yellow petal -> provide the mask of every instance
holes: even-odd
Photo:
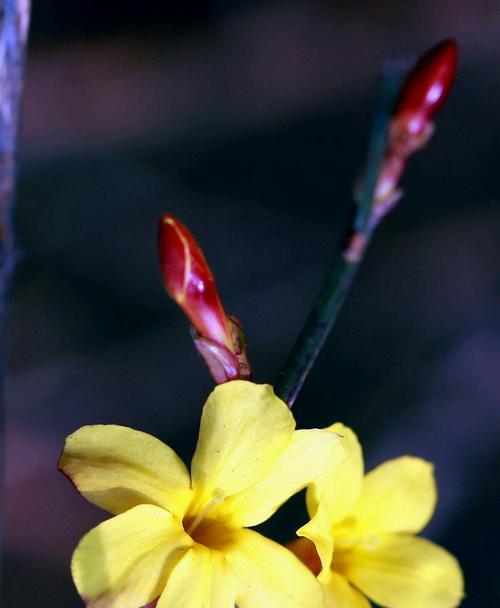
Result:
[[[398,534],[382,534],[359,540],[355,547],[348,551],[342,551],[334,553],[333,568],[337,570],[376,603],[388,608],[453,608],[459,604],[463,594],[463,579],[459,565],[455,558],[442,548],[424,539],[410,535]]]
[[[332,517],[329,511],[329,503],[323,500],[319,505],[314,515],[309,522],[297,531],[297,535],[308,539],[314,543],[322,565],[322,570],[318,578],[322,582],[329,578],[330,569],[334,548],[334,540],[332,524]]]
[[[364,480],[360,499],[351,512],[350,517],[355,525],[355,535],[369,534],[373,532],[418,532],[426,525],[433,514],[437,498],[437,494],[432,465],[422,459],[407,456],[385,462],[366,475]]]
[[[193,541],[184,531],[180,522],[168,512],[156,506],[150,505],[140,505],[99,525],[83,537],[73,555],[71,567],[76,587],[89,608],[135,608],[145,605],[158,597],[164,588],[170,571]]]
[[[328,503],[333,522],[339,521],[348,515],[360,495],[363,478],[363,459],[362,450],[356,435],[350,428],[340,423],[336,423],[326,429],[342,436],[342,445],[346,454],[346,459],[331,475],[312,485],[308,490],[306,498],[310,517],[314,514],[320,499]]]
[[[256,483],[270,471],[274,463],[287,446],[292,436],[295,424],[293,417],[286,405],[274,395],[272,387],[268,385],[258,385],[244,381],[232,381],[216,387],[209,397],[203,409],[198,443],[192,462],[192,473],[193,485],[197,498],[189,510],[196,513],[213,500],[218,500],[237,493]]]
[[[236,583],[235,578],[222,553],[196,543],[186,554],[177,565],[169,577],[166,588],[158,603],[156,608],[234,608],[236,593]]]
[[[326,608],[370,608],[370,602],[358,591],[351,586],[344,577],[332,571],[329,577],[328,582],[324,584],[325,592]]]
[[[192,493],[190,489],[190,478],[186,467],[171,448],[153,436],[127,427],[112,425],[95,425],[83,427],[67,437],[64,449],[59,462],[59,469],[65,473],[87,500],[114,514],[121,513],[140,504],[153,504],[165,508],[181,519],[184,514]]]
[[[290,551],[255,532],[247,529],[242,529],[234,532],[234,542],[225,552],[226,557],[236,576],[237,584],[236,605],[241,608],[323,608],[324,604],[322,589],[312,573]]]
[[[323,478],[337,468],[345,459],[345,454],[338,435],[324,430],[313,429],[295,431],[288,446],[275,463],[270,473],[255,485],[223,502],[217,512],[217,516],[227,514],[231,517],[232,525],[239,527],[249,527],[254,526],[266,520],[291,496],[313,481]]]

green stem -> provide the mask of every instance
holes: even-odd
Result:
[[[347,251],[343,250],[327,277],[326,281],[318,296],[310,314],[294,346],[275,386],[275,392],[291,408],[319,354],[337,318],[373,234],[373,230],[370,226],[370,217],[377,180],[383,160],[386,144],[388,123],[402,76],[401,67],[394,64],[384,70],[370,141],[368,157],[363,182],[355,197],[358,208]],[[351,247],[357,238],[358,244],[354,256]]]
[[[281,374],[275,387],[276,394],[291,408],[329,333],[336,319],[359,266],[359,262],[350,262],[342,256],[332,268],[311,312],[290,354],[284,369]]]
[[[366,234],[369,229],[370,217],[373,204],[373,197],[386,148],[387,136],[387,128],[399,89],[402,77],[402,65],[388,62],[383,71],[379,91],[378,99],[374,115],[367,157],[365,174],[360,188],[355,190],[354,197],[358,208],[354,223],[355,232]]]

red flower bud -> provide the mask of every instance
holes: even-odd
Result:
[[[402,87],[394,112],[393,120],[403,126],[409,135],[418,137],[424,134],[437,111],[443,105],[447,98],[454,80],[457,66],[458,48],[454,40],[448,39],[436,45],[423,55],[406,79]]]
[[[178,220],[169,214],[165,214],[160,221],[158,240],[158,253],[163,283],[169,295],[177,302],[189,319],[199,334],[218,344],[227,347],[232,353],[234,349],[231,329],[219,297],[213,275],[197,242],[189,230]]]

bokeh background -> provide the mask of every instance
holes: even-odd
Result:
[[[84,501],[55,468],[65,436],[82,424],[114,422],[155,433],[189,459],[194,446],[200,409],[212,384],[190,341],[185,321],[161,288],[155,252],[157,221],[164,210],[178,215],[197,235],[216,274],[227,310],[241,318],[250,342],[250,355],[257,381],[274,382],[325,273],[338,249],[349,220],[352,182],[364,158],[380,62],[390,52],[419,53],[444,37],[455,36],[461,47],[461,64],[455,87],[428,150],[415,157],[404,180],[406,197],[380,230],[331,337],[294,408],[300,425],[320,426],[340,419],[354,427],[363,441],[368,468],[404,452],[433,460],[441,492],[437,513],[426,533],[458,556],[466,574],[467,608],[500,606],[498,590],[499,407],[500,383],[500,7],[497,0],[316,1],[177,0],[154,2],[34,0],[20,151],[21,162],[16,217],[20,255],[13,293],[7,387],[7,453],[5,598],[7,608],[80,607],[69,573],[69,558],[80,536],[106,515]],[[265,528],[279,540],[291,538],[305,511],[297,498]]]

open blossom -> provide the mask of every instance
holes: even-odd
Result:
[[[300,538],[289,546],[316,573],[324,588],[328,608],[370,608],[370,599],[385,608],[451,608],[458,605],[463,595],[463,582],[461,570],[455,558],[442,548],[416,535],[429,522],[435,507],[437,496],[432,465],[421,459],[407,456],[387,461],[363,477],[363,459],[360,444],[351,429],[337,422],[329,430],[342,435],[347,457],[334,474],[315,483],[307,490],[307,506],[312,520],[298,531]]]
[[[321,608],[324,604],[322,589],[315,577],[289,550],[247,528],[265,521],[293,494],[328,473],[346,457],[339,436],[324,430],[296,430],[293,417],[286,405],[274,395],[272,387],[238,380],[218,386],[210,395],[203,409],[198,442],[189,472],[177,455],[166,445],[152,436],[126,427],[107,425],[85,426],[68,437],[58,466],[89,501],[115,515],[84,535],[73,556],[72,573],[77,589],[89,608],[139,608],[157,600],[157,608],[233,608],[236,603],[240,608]]]

